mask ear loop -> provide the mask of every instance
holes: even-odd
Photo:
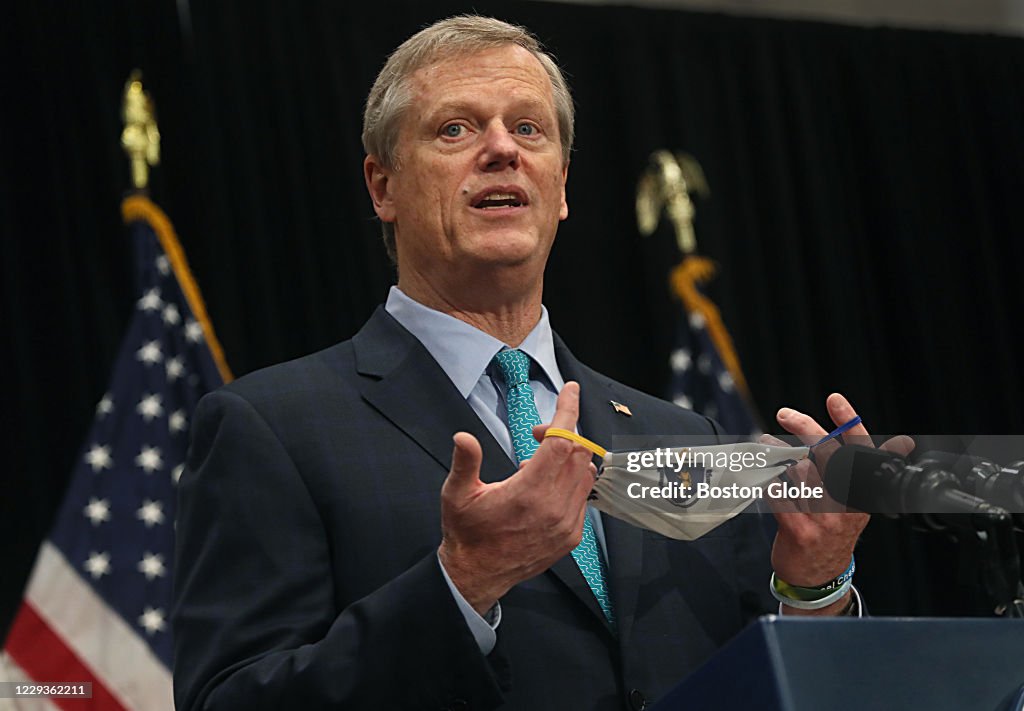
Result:
[[[553,436],[563,438],[579,444],[603,459],[607,455],[607,450],[594,442],[583,437],[574,432],[560,428],[549,428],[545,431],[544,439]],[[842,444],[842,434],[846,432],[862,422],[861,416],[857,416],[838,427],[814,444],[809,446],[810,450],[832,439],[836,439]]]
[[[809,446],[808,459],[816,463],[813,449],[827,442],[834,439],[841,445],[845,444],[842,436],[843,434],[862,422],[862,418],[858,415],[838,427],[815,443]]]
[[[607,450],[599,445],[571,431],[560,428],[553,428],[549,427],[545,432],[544,439],[553,436],[570,440],[581,445],[602,459],[606,456]]]
[[[841,435],[862,422],[862,418],[858,415],[838,427],[814,444],[809,446],[812,448],[816,447],[832,439],[836,439],[842,446],[844,442]]]

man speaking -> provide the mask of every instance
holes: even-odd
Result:
[[[388,60],[370,92],[364,118],[365,180],[398,270],[398,285],[353,339],[313,355],[249,375],[202,400],[195,416],[192,447],[180,485],[175,614],[175,693],[178,709],[638,709],[656,700],[758,615],[779,609],[768,593],[770,576],[807,589],[823,587],[847,571],[865,516],[821,513],[785,501],[775,505],[780,529],[770,553],[757,516],[739,516],[694,542],[679,542],[635,528],[586,506],[596,472],[590,452],[567,439],[543,438],[546,423],[609,444],[615,435],[697,435],[713,445],[720,432],[713,421],[614,382],[582,365],[552,331],[542,300],[545,265],[560,221],[568,217],[565,188],[573,135],[573,102],[559,68],[526,30],[483,17],[456,17],[436,23],[403,43]],[[806,438],[825,433],[809,416],[782,409],[780,425]],[[856,614],[855,592],[797,612],[806,614]],[[844,398],[834,394],[827,403],[833,420],[843,423],[855,414]]]

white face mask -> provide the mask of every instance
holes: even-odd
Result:
[[[589,500],[596,509],[632,524],[678,540],[694,540],[736,516],[757,499],[768,497],[782,499],[804,498],[823,499],[827,497],[823,487],[774,480],[800,461],[809,457],[812,450],[832,440],[842,442],[841,435],[862,422],[857,415],[811,445],[798,447],[749,442],[706,446],[678,447],[610,452],[574,432],[550,427],[544,436],[558,436],[581,444],[603,460]]]
[[[808,456],[810,447],[791,447],[753,443],[667,448],[639,451],[607,452],[592,491],[590,503],[597,509],[630,523],[678,540],[695,540],[738,514],[755,500],[767,496],[784,497],[793,493],[785,488],[790,484],[772,481],[792,465]]]

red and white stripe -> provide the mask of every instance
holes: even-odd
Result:
[[[6,640],[5,651],[18,669],[7,673],[24,673],[23,677],[9,680],[68,683],[92,681],[92,700],[52,699],[44,706],[17,705],[16,709],[95,709],[99,711],[143,710],[148,711],[173,711],[171,673],[134,630],[101,599],[49,541],[43,543],[23,601]]]
[[[44,698],[23,698],[19,699],[9,698],[0,698],[0,711],[61,711],[51,700]],[[30,676],[16,664],[6,652],[0,652],[0,681],[8,681],[16,683],[30,680]]]

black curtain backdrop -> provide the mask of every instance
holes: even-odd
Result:
[[[177,2],[18,3],[7,8],[0,32],[4,105],[0,113],[5,471],[0,631],[5,630],[102,392],[133,301],[129,250],[117,210],[129,176],[119,145],[121,90],[131,68],[140,67],[158,108],[164,155],[151,191],[176,224],[232,368],[237,375],[327,346],[354,333],[393,283],[361,177],[360,115],[365,95],[388,51],[426,23],[468,9],[527,24],[557,54],[574,88],[580,118],[568,189],[570,212],[550,261],[546,297],[554,326],[581,358],[599,370],[654,394],[664,394],[676,306],[665,281],[678,256],[669,230],[641,239],[632,209],[636,181],[652,149],[688,150],[702,162],[713,196],[697,203],[699,247],[722,266],[710,292],[723,310],[765,422],[784,404],[823,417],[825,395],[847,392],[875,433],[1012,433],[1024,430],[1017,316],[1024,304],[1016,278],[1024,255],[1017,202],[1024,186],[1024,43],[1019,39],[739,18],[687,12],[520,2],[202,2],[183,18]],[[885,520],[872,522],[859,553],[858,581],[877,614],[978,614],[978,597],[951,542]]]

